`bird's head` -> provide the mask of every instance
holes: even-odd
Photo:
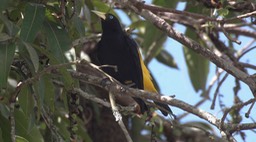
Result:
[[[120,23],[118,19],[113,14],[107,13],[106,14],[101,12],[95,11],[93,12],[101,18],[101,21],[103,33],[122,33],[123,31]]]

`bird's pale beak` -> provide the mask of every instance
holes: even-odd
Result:
[[[104,20],[106,19],[106,17],[105,13],[99,11],[93,10],[91,11],[96,14],[98,16]]]

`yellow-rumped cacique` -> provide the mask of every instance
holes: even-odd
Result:
[[[101,40],[97,44],[95,49],[90,55],[92,62],[98,65],[105,65],[116,66],[117,70],[111,67],[106,67],[102,68],[102,70],[123,84],[134,88],[143,89],[150,92],[157,92],[154,86],[152,81],[151,76],[142,59],[140,52],[138,48],[138,44],[129,36],[127,34],[122,28],[117,18],[112,14],[108,13],[104,14],[105,13],[94,12],[101,18],[102,32]],[[148,111],[148,107],[142,99],[134,97],[133,99],[136,101],[140,108],[140,113],[144,114],[144,112]],[[172,112],[168,105],[158,102],[153,102],[157,105],[166,110],[160,109],[160,110],[165,117],[169,114],[172,114]]]

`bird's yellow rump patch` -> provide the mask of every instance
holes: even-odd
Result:
[[[142,61],[142,57],[139,51],[138,50],[140,61],[140,62],[142,70],[143,78],[144,90],[151,92],[157,92],[156,87],[155,89],[154,85],[152,81],[152,78],[149,71],[145,65],[143,59]]]

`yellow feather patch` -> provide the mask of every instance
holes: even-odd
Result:
[[[140,59],[141,66],[143,75],[143,78],[144,90],[151,92],[157,92],[156,87],[155,89],[154,85],[152,81],[152,78],[150,74],[150,73],[145,65],[143,60],[142,59],[140,52],[138,51]]]

